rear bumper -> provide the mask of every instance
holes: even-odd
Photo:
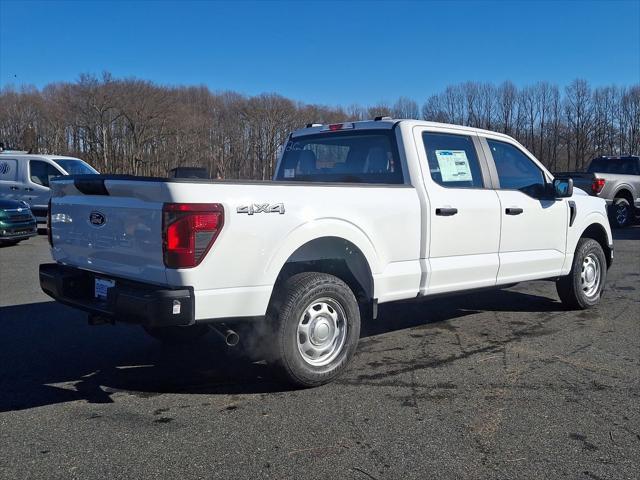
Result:
[[[40,265],[39,274],[41,288],[47,294],[59,302],[111,320],[148,326],[166,326],[189,325],[194,323],[194,296],[193,289],[189,287],[174,288],[153,285],[100,275],[87,271],[54,263]],[[108,289],[106,300],[96,298],[94,294],[95,278],[107,278],[115,281],[115,285]]]

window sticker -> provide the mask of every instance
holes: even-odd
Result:
[[[284,178],[294,178],[295,176],[295,169],[285,169],[284,172]]]
[[[435,152],[443,182],[473,181],[471,170],[465,150],[436,150]]]

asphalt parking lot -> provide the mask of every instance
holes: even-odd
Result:
[[[583,312],[564,311],[550,282],[522,284],[507,290],[384,306],[379,319],[365,326],[357,356],[348,372],[335,383],[312,390],[289,390],[275,380],[263,363],[252,364],[225,348],[213,334],[193,346],[168,348],[146,336],[140,328],[125,325],[90,327],[82,313],[55,303],[39,291],[37,265],[51,259],[43,236],[0,250],[0,458],[0,479],[47,478],[201,478],[410,479],[444,478],[609,479],[637,478],[640,470],[640,226],[616,232],[616,260],[609,274],[606,296],[599,308]]]

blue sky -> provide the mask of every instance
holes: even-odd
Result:
[[[499,83],[508,79],[521,86],[544,79],[563,86],[579,76],[594,85],[614,84],[627,85],[640,82],[640,0],[587,2],[331,2],[174,2],[22,1],[0,0],[0,84],[31,84],[41,87],[52,81],[75,81],[80,73],[110,72],[118,77],[136,77],[170,85],[206,85],[213,90],[233,90],[248,94],[275,92],[301,101],[331,105],[391,101],[402,95],[421,101],[450,84],[472,80]]]

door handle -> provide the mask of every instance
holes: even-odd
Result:
[[[523,209],[522,208],[514,207],[510,207],[505,209],[505,213],[508,215],[518,215],[523,213]]]
[[[458,213],[458,208],[444,207],[442,208],[436,208],[435,213],[439,216],[450,216],[454,215]]]
[[[16,191],[14,190],[19,190],[19,187],[15,186],[11,186],[10,189]]]
[[[26,186],[25,191],[32,191],[35,189],[28,187],[27,188]]]

